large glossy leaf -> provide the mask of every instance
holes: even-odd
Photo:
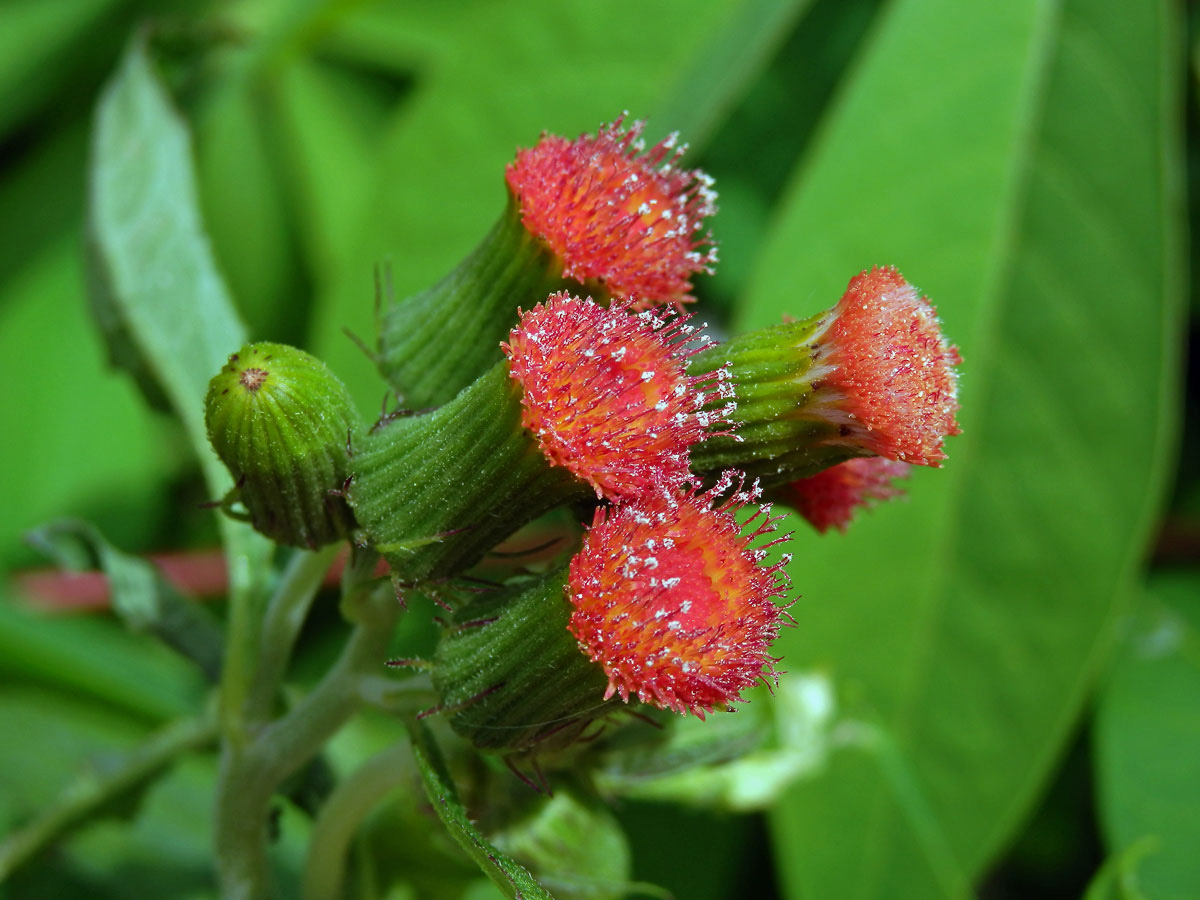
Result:
[[[909,502],[880,509],[846,536],[801,543],[791,572],[803,599],[791,610],[801,625],[781,642],[789,666],[826,666],[848,706],[883,731],[895,755],[847,750],[822,779],[788,793],[773,818],[784,883],[792,896],[853,898],[957,895],[982,872],[1029,808],[1079,710],[1117,607],[1136,569],[1162,490],[1177,354],[1171,335],[1180,304],[1179,146],[1172,113],[1180,74],[1174,7],[1164,0],[1129,5],[1118,0],[963,4],[948,0],[900,0],[881,18],[809,161],[797,174],[751,289],[745,325],[811,313],[837,300],[849,276],[872,263],[895,263],[939,304],[948,332],[963,348],[962,437],[951,441],[945,471],[916,473]]]
[[[1101,818],[1110,852],[1116,853],[1137,841],[1149,841],[1149,847],[1137,867],[1137,882],[1151,900],[1184,900],[1200,891],[1200,860],[1195,851],[1200,844],[1200,780],[1197,776],[1197,762],[1200,758],[1200,575],[1192,574],[1161,579],[1152,585],[1146,608],[1132,623],[1097,708],[1095,740]]]

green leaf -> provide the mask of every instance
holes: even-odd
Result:
[[[178,456],[129,384],[107,372],[83,301],[84,283],[77,232],[62,232],[26,260],[23,268],[0,287],[0,376],[6,384],[20,384],[21,390],[0,391],[0,420],[10,424],[10,439],[0,442],[0,468],[10,475],[0,480],[5,515],[0,516],[0,551],[3,563],[14,562],[20,553],[20,534],[47,519],[100,505],[106,506],[105,527],[117,527],[123,541],[152,541],[154,533],[136,514],[160,500],[163,481],[178,464]],[[53,347],[54,365],[38,366],[38,355]]]
[[[124,365],[145,365],[179,416],[200,458],[213,490],[222,494],[230,478],[208,446],[203,417],[203,397],[209,380],[246,338],[216,266],[199,217],[189,137],[151,66],[142,37],[132,42],[118,73],[104,91],[97,110],[91,165],[89,204],[89,237],[98,271],[95,298],[99,314],[127,337],[138,360],[118,359]]]
[[[64,72],[77,65],[79,55],[89,53],[96,42],[96,28],[120,4],[119,0],[61,0],[48,3],[6,3],[0,6],[0,134],[6,133],[26,115],[43,103],[64,80]]]
[[[1155,851],[1137,864],[1137,883],[1152,900],[1181,900],[1195,895],[1200,882],[1200,862],[1195,851],[1200,844],[1200,780],[1196,776],[1196,763],[1200,758],[1200,574],[1192,572],[1152,581],[1146,608],[1129,624],[1129,632],[1099,700],[1094,735],[1096,753],[1100,815],[1106,842],[1113,853],[1145,837],[1155,842]]]
[[[455,840],[510,900],[552,900],[551,895],[537,883],[527,870],[507,857],[485,839],[472,823],[456,794],[440,752],[427,726],[417,721],[410,729],[413,754],[426,794],[435,812]]]
[[[93,526],[79,520],[63,520],[43,527],[27,536],[28,540],[68,570],[91,569],[93,559],[105,573],[111,587],[113,608],[131,630],[149,632],[196,665],[209,681],[215,683],[219,678],[224,651],[221,627],[210,612],[174,589],[152,562],[121,552],[106,540]],[[81,553],[84,557],[83,565],[78,561]]]
[[[891,741],[930,812],[954,864],[976,879],[1027,813],[1079,712],[1118,608],[1135,576],[1163,491],[1173,427],[1182,230],[1174,198],[1179,176],[1177,14],[1170,2],[1068,1],[966,5],[947,0],[902,0],[887,8],[806,164],[797,171],[749,294],[744,326],[809,314],[836,301],[850,276],[873,263],[894,263],[938,303],[948,334],[963,348],[962,436],[950,442],[945,470],[915,473],[908,502],[880,508],[842,537],[812,538],[800,548],[790,572],[803,599],[791,610],[801,626],[779,642],[788,667],[823,667]],[[945,896],[940,864],[913,824],[923,818],[870,754],[849,754],[835,759],[826,778],[798,786],[777,806],[773,820],[783,881],[790,896],[871,898]]]
[[[212,716],[206,716],[193,720],[177,720],[122,756],[94,766],[74,779],[52,802],[42,807],[34,818],[0,842],[0,881],[4,881],[13,871],[73,831],[96,820],[112,817],[131,818],[137,813],[146,790],[164,774],[180,755],[216,741],[216,729]]]
[[[169,651],[139,635],[132,635],[110,620],[91,617],[66,617],[50,618],[23,611],[8,598],[0,595],[0,676],[12,681],[33,681],[124,710],[144,720],[159,721],[192,711],[203,692],[203,683],[196,670]]]
[[[204,219],[218,260],[253,338],[298,344],[303,334],[303,320],[296,315],[297,307],[304,311],[305,284],[295,242],[293,221],[286,203],[278,156],[279,150],[269,139],[271,100],[248,75],[237,69],[221,80],[195,117],[197,141],[197,172]]]
[[[676,75],[674,91],[659,101],[652,120],[654,134],[677,129],[694,151],[704,147],[756,77],[760,74],[790,32],[813,4],[812,0],[744,0],[713,32],[688,66]]]
[[[97,272],[94,306],[136,353],[135,372],[144,368],[160,386],[180,420],[199,459],[212,497],[222,497],[231,485],[230,475],[209,446],[204,425],[203,401],[209,380],[246,338],[217,268],[200,219],[188,133],[151,66],[143,36],[132,40],[120,68],[104,90],[97,109],[90,170],[89,237]],[[231,639],[226,667],[227,711],[240,709],[239,685],[245,686],[270,570],[271,543],[247,526],[223,516],[219,519],[228,559],[232,592]]]
[[[1082,900],[1147,900],[1147,895],[1140,890],[1138,868],[1146,857],[1154,855],[1158,848],[1158,843],[1155,838],[1147,837],[1137,841],[1118,854],[1108,858],[1090,882]]]

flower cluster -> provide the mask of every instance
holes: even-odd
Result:
[[[386,558],[396,584],[432,584],[463,574],[520,526],[555,507],[592,503],[595,512],[574,557],[546,573],[515,577],[490,594],[455,608],[433,658],[433,681],[452,726],[481,748],[512,754],[545,750],[580,738],[591,722],[632,701],[700,718],[743,701],[747,689],[776,677],[771,645],[788,619],[785,541],[764,492],[793,507],[819,531],[844,530],[856,509],[901,493],[893,484],[913,464],[938,466],[945,457],[944,439],[957,433],[957,351],[944,339],[934,309],[893,267],[869,269],[854,277],[839,302],[824,312],[715,343],[681,309],[694,300],[692,279],[717,261],[703,221],[716,210],[711,178],[679,167],[683,149],[674,136],[645,149],[642,123],[618,120],[574,141],[548,134],[506,167],[509,208],[479,247],[439,284],[381,311],[377,363],[396,393],[431,410],[387,412],[370,428],[357,428],[343,390],[315,370],[297,382],[318,384],[337,409],[276,411],[264,398],[293,396],[277,374],[266,391],[233,364],[214,381],[209,418],[214,444],[242,480],[241,495],[259,526],[279,520],[312,544],[347,534]],[[254,435],[280,435],[261,473],[233,451],[247,444],[237,424],[253,412]],[[268,508],[257,499],[260,484],[284,484],[307,504]],[[300,529],[311,507],[329,519],[319,531]],[[321,472],[304,474],[313,464],[285,451],[294,446],[322,461]]]

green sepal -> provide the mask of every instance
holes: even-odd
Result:
[[[731,435],[717,435],[691,447],[691,469],[709,481],[728,469],[741,470],[768,488],[810,476],[841,461],[872,454],[845,441],[844,429],[824,413],[819,401],[819,373],[814,368],[815,340],[828,323],[828,311],[804,320],[762,328],[704,350],[689,361],[689,371],[693,376],[727,366],[734,386],[736,407],[728,417],[732,424]]]
[[[523,579],[463,607],[441,639],[434,656],[433,683],[454,730],[482,750],[507,753],[546,752],[562,748],[578,740],[590,724],[622,704],[616,699],[604,700],[608,680],[601,666],[586,657],[568,628],[571,609],[565,590],[567,574],[565,567],[544,577]]]
[[[521,387],[509,377],[508,361],[501,361],[452,401],[434,412],[419,416],[384,419],[355,443],[348,496],[361,528],[360,539],[370,544],[387,559],[397,579],[410,584],[455,574],[477,563],[489,550],[521,526],[558,505],[588,496],[591,490],[562,467],[551,467],[534,438],[521,424]]]
[[[354,527],[354,519],[341,493],[348,473],[347,447],[353,434],[359,429],[360,421],[348,391],[324,363],[305,352],[286,345],[262,342],[242,347],[210,382],[206,403],[206,423],[211,444],[232,475],[236,485],[227,501],[241,501],[255,529],[282,544],[312,548],[346,537]]]
[[[507,209],[481,243],[451,272],[427,290],[387,306],[380,314],[376,362],[382,375],[410,408],[421,409],[446,403],[483,374],[501,358],[500,345],[516,322],[518,307],[529,309],[553,292],[578,283],[563,280],[561,260],[523,226],[517,201],[510,194]]]

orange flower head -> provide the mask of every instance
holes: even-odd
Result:
[[[565,275],[582,283],[600,283],[613,297],[630,301],[636,309],[692,302],[692,274],[711,271],[717,256],[710,236],[701,232],[704,219],[716,211],[712,179],[703,172],[677,167],[684,150],[675,133],[646,151],[641,136],[645,123],[635,122],[625,129],[622,116],[610,125],[602,126],[594,137],[586,134],[573,141],[546,133],[533,148],[520,150],[506,170],[506,181],[517,200],[525,228],[545,242],[563,263]]]
[[[904,491],[893,484],[893,480],[908,477],[909,464],[878,457],[863,457],[849,460],[823,470],[815,475],[792,482],[782,489],[781,497],[791,504],[819,532],[823,533],[833,526],[844,533],[857,508],[871,506],[876,502],[902,496]]]
[[[612,500],[639,496],[659,485],[679,485],[691,478],[689,446],[713,434],[720,434],[733,401],[713,411],[704,408],[712,401],[733,396],[726,369],[695,376],[687,374],[687,359],[708,345],[684,316],[648,311],[633,314],[625,302],[608,307],[561,292],[522,314],[503,349],[510,362],[510,375],[522,388],[522,420],[552,465],[563,466],[593,486],[598,496]]]
[[[748,490],[741,486],[719,506],[715,499],[729,491],[738,475],[728,471],[709,492],[661,489],[623,506],[598,510],[581,549],[569,566],[568,593],[573,607],[569,627],[584,653],[603,668],[609,679],[606,699],[618,693],[625,702],[635,693],[646,704],[701,716],[741,700],[741,691],[775,676],[769,649],[787,612],[775,601],[788,587],[783,568],[791,557],[767,566],[767,548],[790,538],[787,534],[755,548],[751,542],[774,531],[777,519],[766,504],[746,523],[747,536],[734,513],[758,497],[757,485]]]
[[[943,438],[959,433],[956,365],[962,362],[957,350],[944,339],[934,307],[893,267],[872,268],[854,277],[831,316],[824,335],[820,336],[810,377],[818,392],[826,394],[827,412],[837,417],[849,442],[890,459],[937,467],[944,458]]]

